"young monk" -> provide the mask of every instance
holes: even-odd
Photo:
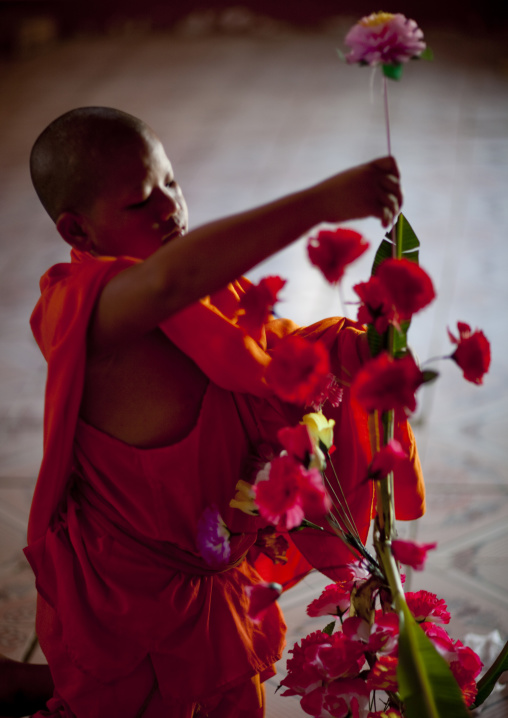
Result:
[[[391,156],[364,164],[264,206],[188,231],[187,207],[171,165],[158,138],[145,122],[110,108],[80,108],[58,118],[38,137],[31,154],[31,172],[35,189],[63,239],[72,247],[71,263],[53,266],[41,280],[41,298],[30,321],[37,341],[48,362],[43,460],[30,515],[26,555],[35,572],[38,592],[37,633],[54,681],[54,693],[40,716],[114,717],[135,716],[255,718],[264,714],[262,682],[271,675],[283,648],[285,626],[276,603],[257,624],[247,617],[248,602],[244,588],[262,580],[245,556],[256,540],[260,520],[228,507],[246,459],[281,417],[301,416],[303,407],[281,409],[263,378],[273,345],[294,330],[329,345],[334,370],[361,361],[362,330],[353,323],[335,319],[302,331],[289,321],[269,322],[257,342],[236,325],[237,306],[248,282],[235,279],[318,224],[374,216],[388,227],[402,202],[397,165]],[[338,465],[364,536],[371,514],[372,493],[354,490],[365,477],[364,427],[360,428],[347,400],[334,413],[342,441]],[[229,565],[219,570],[209,567],[196,548],[196,528],[205,508],[216,506],[232,534]],[[413,439],[403,421],[402,434],[411,456],[402,515],[412,519],[423,512],[421,480]],[[330,564],[329,546],[302,538],[302,550],[314,565]],[[334,537],[335,563],[345,562],[341,541]]]

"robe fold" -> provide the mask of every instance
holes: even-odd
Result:
[[[60,620],[62,647],[56,646],[45,620],[38,621],[39,639],[51,665],[51,656],[63,649],[78,670],[105,684],[128,675],[149,656],[164,700],[201,700],[266,670],[280,657],[284,642],[285,624],[275,603],[257,625],[248,618],[244,587],[262,579],[245,556],[253,549],[262,520],[229,507],[238,480],[245,477],[245,462],[263,443],[273,443],[279,427],[299,422],[304,409],[277,400],[263,378],[272,347],[291,331],[325,343],[331,355],[333,373],[352,375],[366,357],[362,330],[357,324],[343,319],[327,320],[302,330],[287,320],[268,321],[257,342],[236,323],[239,301],[249,282],[243,278],[164,321],[159,328],[210,378],[196,425],[181,442],[157,449],[139,449],[106,435],[79,418],[85,371],[87,326],[101,289],[117,273],[138,261],[127,258],[96,258],[72,250],[72,263],[55,265],[41,280],[41,297],[30,320],[34,335],[48,363],[44,428],[44,455],[30,513],[26,554],[35,574],[39,595]],[[371,453],[366,414],[351,402],[347,388],[342,404],[326,414],[336,420],[334,465],[363,539],[366,535],[373,510],[373,488],[364,482]],[[337,535],[305,531],[296,533],[288,564],[271,567],[261,558],[255,563],[265,578],[291,585],[313,565],[332,576],[334,568],[352,558]],[[196,525],[205,507],[216,505],[232,535],[230,564],[221,571],[213,570],[202,560],[196,545]],[[396,478],[397,513],[403,518],[415,518],[423,513],[424,499],[421,471],[411,431],[402,417],[396,429],[412,459]],[[72,706],[75,689],[64,670],[61,676],[53,674],[59,694]]]

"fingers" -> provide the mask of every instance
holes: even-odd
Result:
[[[397,164],[394,158],[390,156],[373,161],[373,165],[380,174],[379,179],[379,194],[378,196],[381,207],[380,217],[383,227],[390,227],[393,223],[395,217],[399,214],[403,199],[400,183],[400,176]]]

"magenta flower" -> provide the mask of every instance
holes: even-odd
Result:
[[[394,539],[391,544],[394,557],[403,564],[411,566],[415,570],[423,570],[427,555],[427,551],[437,548],[437,543],[430,543],[426,544],[408,540],[398,539]]]
[[[421,590],[416,592],[406,592],[405,596],[408,606],[416,621],[420,622],[427,621],[442,624],[448,624],[451,617],[444,599],[438,599],[436,595],[425,590]]]
[[[217,507],[213,506],[205,509],[198,522],[196,541],[198,550],[204,560],[213,568],[219,568],[226,565],[230,557],[231,552],[230,541],[230,533],[219,513]]]
[[[259,622],[268,609],[280,596],[283,589],[280,584],[272,582],[261,582],[261,583],[245,587],[245,591],[249,598],[249,603],[248,616],[255,622]]]
[[[378,12],[362,18],[349,32],[345,39],[345,44],[352,50],[346,55],[346,59],[349,64],[358,63],[371,66],[380,65],[398,65],[420,56],[426,47],[423,37],[423,33],[414,20],[408,19],[400,13],[394,14],[382,12]]]
[[[312,601],[307,608],[307,614],[312,617],[331,615],[341,615],[350,608],[351,597],[349,592],[343,583],[335,583],[326,587],[318,598]]]
[[[326,515],[330,508],[331,502],[324,486],[320,472],[315,469],[307,470],[291,456],[285,455],[276,458],[258,474],[258,480],[253,489],[255,493],[255,500],[260,512],[261,516],[271,523],[280,525],[288,530],[299,526],[305,516],[312,520],[318,520]]]

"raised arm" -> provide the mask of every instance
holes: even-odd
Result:
[[[320,222],[337,223],[370,216],[378,217],[384,226],[388,225],[402,203],[397,166],[393,158],[387,157],[348,170],[307,189],[254,209],[207,224],[165,244],[144,261],[116,275],[102,291],[92,322],[90,337],[91,351],[101,353],[154,329],[165,318],[224,286],[268,257],[293,242]]]

